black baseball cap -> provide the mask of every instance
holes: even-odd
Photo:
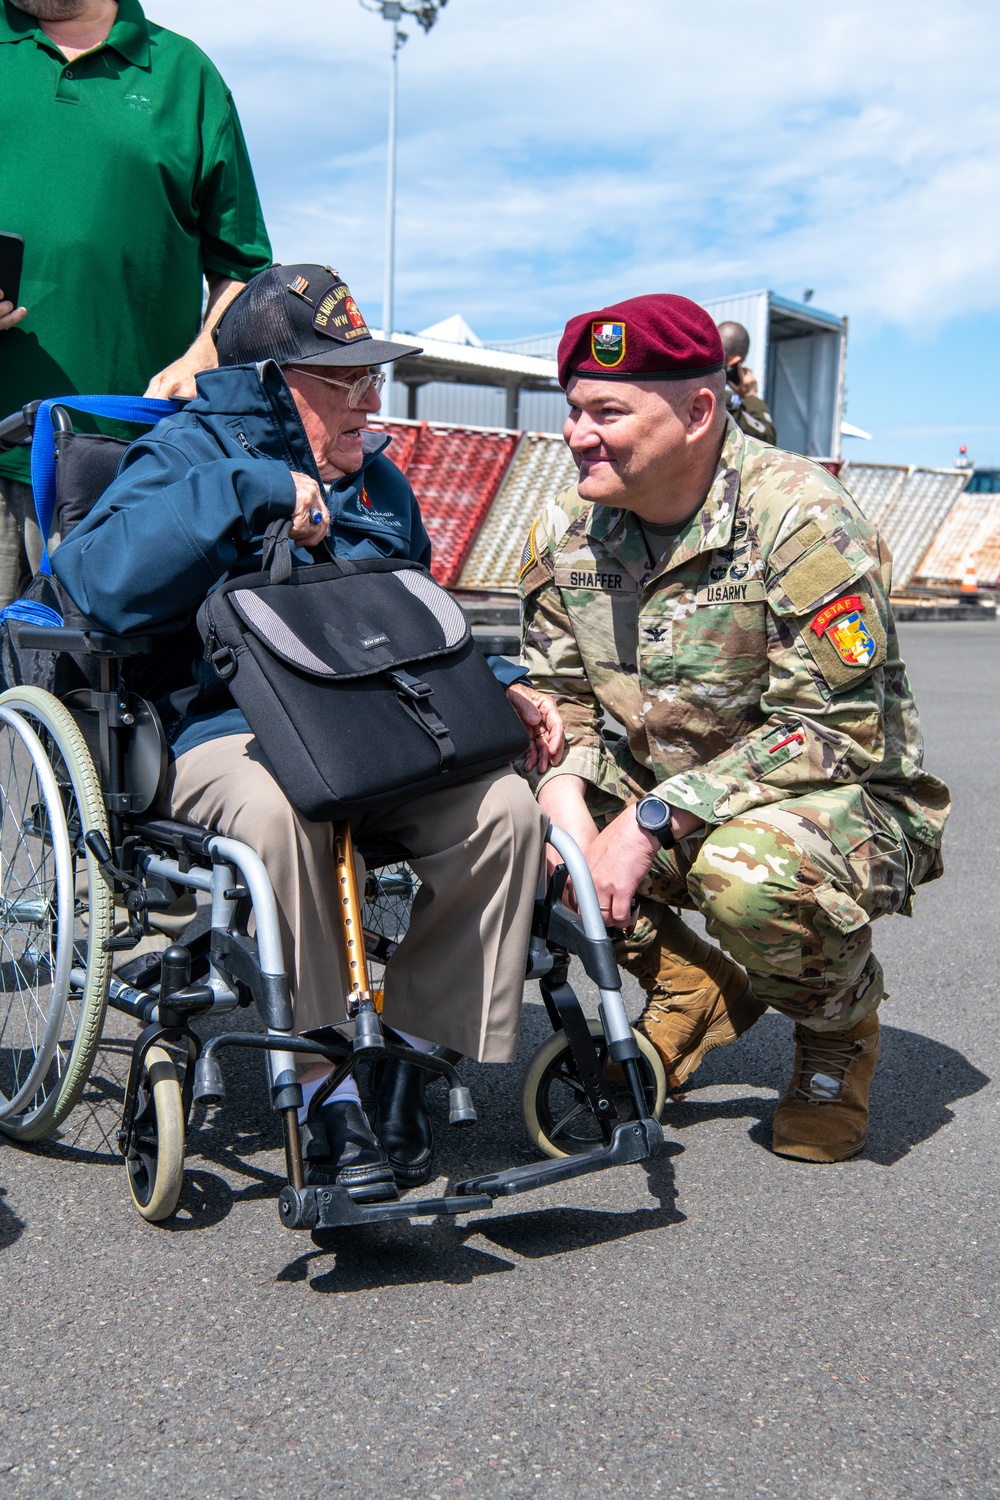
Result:
[[[280,365],[294,364],[349,367],[385,364],[422,351],[412,346],[373,339],[359,309],[338,271],[316,264],[275,265],[253,277],[226,310],[214,333],[220,366],[252,363],[271,358]]]

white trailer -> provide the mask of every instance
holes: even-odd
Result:
[[[780,447],[812,457],[840,459],[844,402],[848,320],[802,303],[796,303],[765,289],[733,296],[705,299],[700,302],[718,324],[731,319],[744,325],[751,339],[747,364],[757,374],[759,390],[772,412]]]

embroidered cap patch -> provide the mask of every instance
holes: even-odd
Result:
[[[876,642],[866,627],[862,617],[864,604],[859,595],[843,596],[824,608],[814,617],[810,628],[819,637],[825,636],[832,644],[844,662],[851,666],[867,667],[873,660],[876,653]]]
[[[592,357],[597,363],[607,368],[614,368],[624,361],[626,339],[624,322],[610,322],[594,321],[592,325],[591,342]]]

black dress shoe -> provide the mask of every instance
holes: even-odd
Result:
[[[362,1203],[395,1200],[398,1196],[393,1171],[385,1151],[373,1133],[364,1113],[355,1100],[329,1102],[320,1109],[320,1118],[303,1130],[305,1181],[308,1186],[337,1186],[345,1189],[355,1201]]]
[[[385,1151],[397,1184],[403,1188],[424,1184],[432,1174],[433,1132],[425,1100],[426,1071],[416,1064],[383,1057],[372,1067],[371,1080],[372,1103],[370,1109],[372,1126]]]

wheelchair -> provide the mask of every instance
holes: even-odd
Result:
[[[548,835],[561,863],[536,898],[526,978],[537,979],[553,1032],[529,1065],[521,1095],[525,1122],[542,1159],[472,1176],[442,1196],[360,1205],[343,1188],[306,1185],[298,1114],[303,1101],[296,1061],[325,1059],[333,1068],[310,1102],[309,1119],[349,1073],[384,1056],[406,1059],[448,1086],[450,1125],[474,1126],[476,1109],[453,1052],[416,1052],[382,1020],[377,976],[404,935],[416,879],[401,850],[360,849],[367,876],[360,887],[349,825],[334,825],[342,943],[349,980],[344,1023],[296,1035],[275,900],[264,862],[249,846],[212,830],[157,816],[169,748],[156,708],[134,685],[156,642],[150,637],[113,637],[84,621],[52,623],[35,609],[13,607],[2,624],[24,660],[49,668],[0,692],[0,1132],[17,1143],[39,1142],[64,1123],[86,1087],[109,1006],[138,1022],[117,1138],[135,1208],[150,1223],[170,1219],[182,1191],[186,1133],[194,1103],[221,1104],[225,1094],[223,1059],[232,1048],[263,1052],[271,1106],[280,1123],[287,1181],[278,1196],[279,1219],[289,1229],[327,1229],[401,1218],[481,1212],[500,1199],[655,1155],[664,1142],[659,1119],[667,1095],[663,1067],[650,1042],[630,1026],[622,1000],[621,978],[585,860],[570,835],[553,826]],[[112,478],[125,443],[74,432],[67,410],[55,405],[57,524],[65,531],[88,511]],[[202,901],[189,927],[159,952],[150,952],[151,918],[171,911],[186,894]],[[197,1020],[253,1006],[264,1028],[214,1031],[207,1041],[198,1033]],[[587,1019],[567,976],[573,954],[600,990],[599,1020]],[[31,441],[34,405],[0,423],[0,448]],[[568,879],[573,882],[578,912],[561,900]]]

